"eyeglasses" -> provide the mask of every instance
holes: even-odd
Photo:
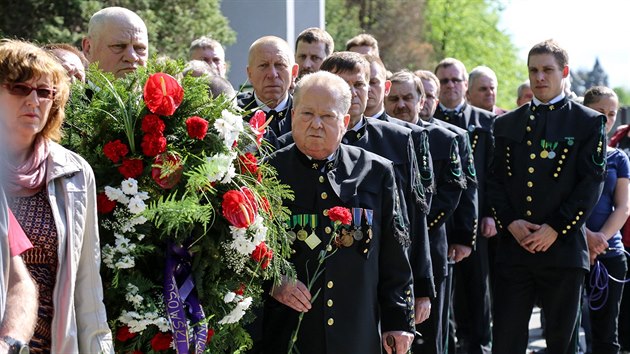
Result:
[[[458,78],[444,78],[439,80],[441,85],[446,85],[450,82],[454,83],[452,84],[457,84],[463,81],[462,79]]]
[[[22,83],[8,83],[3,85],[8,91],[12,95],[25,97],[30,95],[34,90],[40,99],[53,99],[56,92],[56,90],[49,88],[41,88],[33,87],[29,85]]]

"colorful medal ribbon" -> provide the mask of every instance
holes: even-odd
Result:
[[[169,319],[177,353],[180,354],[188,354],[190,345],[194,347],[196,353],[200,354],[204,352],[207,338],[207,326],[204,313],[196,294],[194,282],[192,276],[191,255],[185,247],[178,246],[170,241],[167,247],[167,256],[164,277],[164,299]],[[188,339],[188,331],[187,318],[194,326],[193,337]]]

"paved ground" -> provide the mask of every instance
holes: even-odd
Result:
[[[546,344],[544,338],[542,338],[542,332],[540,322],[540,309],[535,306],[529,325],[529,342],[528,349],[527,353],[535,353],[540,350],[546,348]],[[580,342],[584,345],[584,335],[582,331],[580,331]]]

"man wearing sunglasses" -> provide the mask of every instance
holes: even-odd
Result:
[[[90,63],[97,62],[100,69],[113,74],[117,78],[123,77],[128,73],[134,71],[139,67],[145,66],[149,53],[147,28],[142,19],[133,11],[120,7],[108,7],[97,12],[91,17],[88,27],[88,33],[82,42],[83,52]]]
[[[436,66],[435,73],[440,83],[439,104],[434,115],[436,119],[445,121],[468,131],[473,153],[477,187],[469,185],[462,194],[459,204],[453,215],[447,223],[447,235],[450,240],[471,236],[476,239],[474,251],[465,260],[458,259],[457,249],[451,255],[457,263],[454,267],[455,290],[453,296],[454,314],[457,321],[457,337],[464,352],[474,354],[490,352],[490,300],[488,278],[489,266],[488,262],[487,237],[495,236],[496,232],[494,221],[489,210],[485,204],[485,182],[493,144],[492,130],[493,113],[472,106],[466,103],[465,96],[468,86],[466,68],[462,62],[453,58],[445,58]],[[476,237],[478,233],[485,237]],[[470,212],[475,213],[471,218]]]

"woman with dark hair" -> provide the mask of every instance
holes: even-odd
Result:
[[[6,164],[7,176],[6,190],[11,208],[34,247],[23,254],[24,261],[39,290],[38,321],[30,345],[32,353],[113,353],[111,333],[107,324],[100,273],[100,249],[97,224],[95,182],[92,170],[84,159],[56,143],[61,135],[60,129],[64,116],[64,109],[69,93],[69,80],[65,70],[56,59],[44,50],[30,43],[13,40],[3,40],[0,45],[0,128],[8,133],[2,144],[7,153],[8,160]]]

